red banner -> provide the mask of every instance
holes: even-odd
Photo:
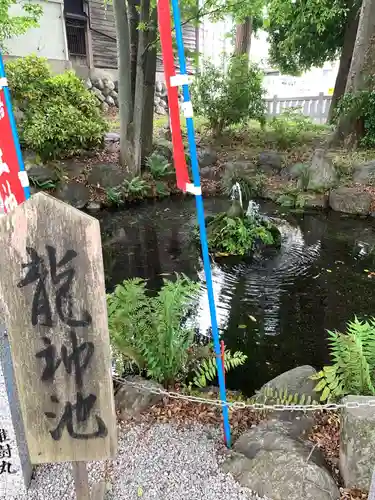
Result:
[[[8,213],[19,204],[25,201],[25,193],[20,181],[19,174],[20,170],[10,122],[9,115],[5,102],[4,90],[0,88],[0,196],[2,200],[5,212]]]
[[[170,86],[171,77],[176,75],[175,70],[173,49],[172,42],[172,30],[170,16],[170,7],[169,0],[158,0],[158,18],[162,52],[164,71],[168,96],[168,101],[170,116],[170,123],[172,138],[174,163],[176,172],[177,185],[182,191],[186,192],[186,184],[190,182],[188,172],[182,138],[180,119],[180,113],[178,99],[178,87]]]

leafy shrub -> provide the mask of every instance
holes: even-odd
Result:
[[[284,207],[289,208],[303,209],[305,207],[307,196],[303,193],[300,192],[298,188],[288,188],[283,190],[285,191],[276,199],[276,203],[277,203]]]
[[[206,61],[202,73],[196,76],[192,89],[192,98],[196,112],[206,118],[214,134],[220,134],[226,127],[246,121],[251,118],[265,123],[265,110],[263,98],[262,79],[261,73],[255,65],[249,65],[247,58],[243,56],[231,57],[227,73],[216,67],[211,62]]]
[[[156,153],[154,153],[146,159],[146,164],[149,169],[151,174],[154,179],[159,179],[168,175],[173,172],[171,165],[166,159],[165,157]]]
[[[127,280],[117,286],[114,292],[108,295],[108,318],[112,349],[118,362],[117,371],[122,372],[127,364],[132,370],[135,364],[139,371],[167,386],[175,382],[184,380],[189,373],[194,377],[188,388],[194,384],[201,388],[216,377],[216,358],[211,345],[199,345],[194,342],[195,326],[193,313],[200,286],[183,275],[178,275],[175,281],[164,280],[163,288],[156,294],[147,293],[145,281],[139,278]],[[230,351],[225,352],[225,366],[226,372],[244,363],[247,357],[238,351],[232,355]],[[187,318],[191,320],[189,325]]]
[[[262,218],[255,220],[251,217],[231,217],[224,213],[219,214],[206,218],[207,227],[208,245],[211,252],[217,256],[225,256],[230,255],[243,256],[250,255],[256,248],[260,244],[278,246],[279,240],[279,233],[278,229],[265,219]]]
[[[251,403],[275,404],[296,405],[304,405],[317,404],[317,402],[310,397],[312,396],[307,396],[304,394],[295,393],[293,394],[289,392],[287,388],[283,388],[279,389],[269,386],[265,386],[263,389],[257,392],[256,396],[251,399]]]
[[[250,178],[248,173],[244,172],[243,168],[233,168],[225,171],[221,179],[221,184],[222,190],[224,195],[230,195],[234,184],[238,183],[241,189],[242,196],[244,200],[249,200],[260,195],[266,181],[266,176],[262,173],[255,173],[253,177]]]
[[[124,205],[126,200],[133,200],[142,199],[149,193],[150,187],[147,181],[139,176],[137,176],[129,180],[124,180],[122,184],[114,188],[110,188],[106,190],[107,200],[110,204],[118,207]]]
[[[184,370],[188,362],[188,350],[194,342],[194,329],[186,324],[186,318],[193,305],[199,286],[184,276],[178,276],[175,282],[164,280],[164,285],[158,293],[154,296],[147,294],[145,280],[137,279],[128,280],[117,286],[113,294],[108,296],[108,315],[110,335],[113,345],[121,354],[124,358],[128,358],[137,365],[140,371],[145,371],[149,377],[168,385],[176,381]]]
[[[199,388],[203,388],[207,386],[209,382],[211,382],[215,379],[217,375],[217,371],[216,358],[212,350],[212,356],[206,359],[195,368],[194,375],[193,384]],[[224,364],[225,372],[242,365],[246,362],[247,356],[240,351],[237,351],[232,354],[230,350],[224,350]]]
[[[107,124],[100,114],[95,96],[86,89],[82,81],[72,72],[68,71],[63,74],[52,76],[46,60],[35,56],[29,56],[6,63],[6,70],[11,92],[16,104],[25,114],[20,126],[20,139],[22,144],[40,154],[43,159],[76,153],[82,150],[98,146],[102,141],[104,133],[107,129]]]
[[[356,316],[353,321],[349,321],[347,325],[347,329],[344,333],[336,331],[328,331],[331,355],[333,364],[329,366],[325,366],[322,370],[311,378],[319,381],[314,390],[321,393],[320,398],[321,401],[334,400],[349,394],[358,395],[375,395],[375,318],[372,318],[367,321],[359,321]]]
[[[291,108],[284,111],[279,115],[271,119],[269,123],[270,128],[273,130],[278,147],[282,149],[287,149],[303,141],[307,133],[316,132],[321,131],[323,127],[315,124],[307,117],[302,114],[298,109]]]
[[[360,142],[360,145],[370,148],[374,148],[375,144],[375,90],[365,90],[353,93],[346,93],[340,101],[336,109],[335,114],[336,121],[341,114],[350,115],[355,120],[357,120],[357,127],[364,130],[364,135]]]

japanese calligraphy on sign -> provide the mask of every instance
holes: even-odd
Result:
[[[97,220],[43,193],[39,193],[18,207],[7,217],[0,220],[0,236],[3,250],[0,262],[0,298],[5,309],[17,385],[31,461],[36,464],[46,462],[99,460],[114,456],[117,439],[111,375],[111,366],[99,224]]]
[[[25,200],[25,194],[20,179],[19,174],[20,168],[17,156],[16,149],[10,123],[9,112],[5,104],[5,100],[4,89],[0,88],[0,194],[4,207],[6,213],[8,213]]]

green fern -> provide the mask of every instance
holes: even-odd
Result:
[[[209,382],[211,382],[215,379],[217,375],[217,371],[216,356],[212,356],[199,363],[199,364],[194,370],[195,375],[193,380],[193,384],[199,388],[203,388],[207,386]],[[240,351],[237,351],[232,354],[230,350],[225,350],[224,361],[225,373],[235,368],[244,364],[247,360],[247,356]]]
[[[159,179],[172,173],[173,172],[171,164],[167,161],[165,157],[156,153],[154,153],[146,159],[146,164],[150,171],[150,172],[154,179]]]
[[[188,326],[185,320],[195,301],[199,286],[184,275],[177,275],[176,281],[165,280],[162,288],[155,296],[147,293],[145,281],[139,278],[127,280],[117,286],[114,292],[108,296],[108,319],[111,342],[116,353],[120,353],[124,361],[129,361],[138,368],[139,372],[144,372],[153,379],[168,385],[174,382],[185,372],[189,359],[189,349],[194,341],[194,325]]]
[[[324,367],[321,371],[311,377],[311,379],[319,381],[314,390],[320,394],[320,401],[334,400],[349,394],[362,395],[375,395],[374,382],[375,356],[375,319],[372,318],[367,321],[359,321],[356,316],[353,321],[348,322],[346,332],[342,333],[337,331],[328,331],[331,355],[333,365]]]
[[[141,197],[145,196],[148,192],[149,190],[149,186],[145,180],[138,176],[136,176],[129,181],[129,180],[125,180],[122,185],[122,187],[126,195],[134,196],[137,197]]]
[[[277,389],[270,386],[266,386],[260,391],[251,399],[251,403],[275,404],[294,405],[304,405],[317,404],[317,402],[310,397],[304,394],[294,393],[295,394],[289,393],[288,388]]]

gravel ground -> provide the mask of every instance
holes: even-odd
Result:
[[[232,477],[221,472],[219,465],[224,459],[225,451],[222,442],[220,429],[196,425],[185,428],[178,428],[171,424],[133,424],[127,426],[120,431],[118,454],[114,462],[89,463],[90,481],[106,480],[107,486],[106,500],[185,500],[257,500],[258,496],[236,483]],[[26,498],[21,496],[18,500],[66,500],[74,498],[73,486],[69,463],[39,467]]]

